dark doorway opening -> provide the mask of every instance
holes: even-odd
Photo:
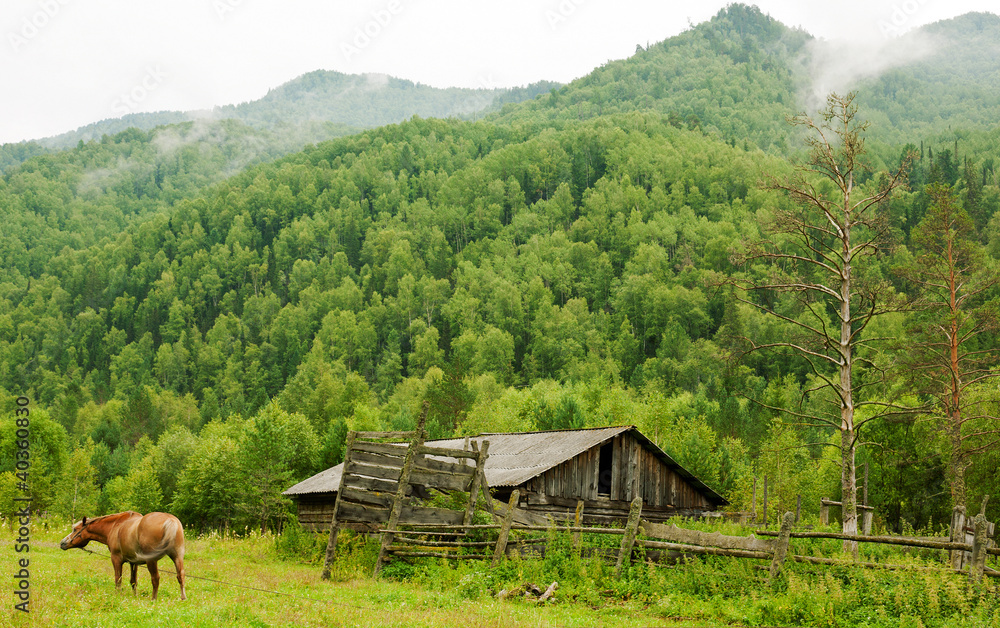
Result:
[[[610,496],[611,490],[613,462],[613,442],[608,442],[601,447],[599,455],[598,495]]]

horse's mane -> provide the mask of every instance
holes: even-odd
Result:
[[[114,513],[100,516],[96,517],[92,517],[87,519],[86,526],[94,522],[97,522],[107,518],[119,517],[124,515],[141,514],[134,511],[123,511],[125,512]]]

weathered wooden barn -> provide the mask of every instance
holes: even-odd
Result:
[[[580,499],[584,502],[584,522],[602,525],[627,518],[631,500],[640,495],[643,500],[643,517],[650,520],[664,520],[673,516],[704,516],[727,504],[726,500],[681,466],[632,425],[589,429],[518,433],[494,433],[470,437],[473,442],[489,441],[489,454],[484,467],[486,479],[494,498],[506,502],[515,488],[520,491],[519,507],[529,512],[560,517],[573,513]],[[283,493],[296,500],[300,524],[315,530],[328,529],[344,465],[337,465],[291,487]],[[469,445],[464,438],[426,442],[436,447],[461,448]]]

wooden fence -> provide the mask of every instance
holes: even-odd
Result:
[[[478,497],[481,492],[488,511],[493,512],[493,504],[485,478],[484,465],[488,455],[489,441],[484,441],[481,448],[474,442],[471,450],[445,449],[424,445],[425,433],[423,428],[427,413],[427,403],[415,432],[350,432],[347,438],[343,470],[332,517],[322,578],[329,579],[340,528],[346,524],[359,523],[383,525],[381,547],[376,567],[376,574],[392,552],[397,551],[407,543],[419,546],[424,542],[411,536],[395,537],[409,526],[448,526],[455,530],[471,524]],[[469,493],[464,510],[427,506],[421,499],[454,492]],[[407,444],[387,442],[409,439]]]
[[[546,531],[573,534],[573,549],[579,552],[582,533],[621,536],[618,550],[610,558],[615,560],[616,574],[620,573],[626,562],[631,560],[636,547],[678,555],[709,555],[770,561],[769,581],[779,576],[786,560],[819,565],[832,565],[901,570],[938,568],[866,562],[791,554],[791,539],[821,538],[932,549],[970,552],[972,557],[968,571],[942,567],[942,571],[966,574],[975,583],[986,577],[1000,577],[1000,572],[985,568],[987,555],[1000,556],[1000,549],[990,546],[985,517],[981,514],[975,518],[975,536],[972,544],[941,540],[888,536],[847,535],[833,532],[793,531],[794,513],[785,513],[779,531],[759,530],[752,536],[731,536],[688,529],[646,521],[641,518],[642,500],[636,499],[632,504],[628,521],[624,528],[596,528],[580,526],[580,507],[566,525],[557,526],[550,520],[545,526],[516,523],[518,494],[515,490],[508,505],[496,508],[498,523],[486,525],[465,525],[415,524],[404,534],[392,528],[381,530],[384,534],[394,534],[400,543],[386,547],[387,555],[402,558],[429,557],[468,560],[490,560],[495,566],[511,549],[510,533],[517,531],[531,532]],[[474,531],[496,534],[495,540],[470,541],[461,539]],[[545,539],[519,540],[518,544],[545,542]]]

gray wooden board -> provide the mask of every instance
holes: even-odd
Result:
[[[417,448],[417,452],[420,454],[444,457],[477,459],[479,453],[474,451],[467,451],[456,449],[441,448],[423,445]]]
[[[393,481],[399,481],[401,470],[397,468],[391,468],[362,464],[358,464],[350,461],[343,473],[349,477],[356,475],[364,476]]]
[[[345,501],[341,501],[338,513],[338,520],[360,522],[384,523],[388,521],[389,517],[389,510]]]
[[[405,507],[401,513],[399,521],[400,525],[409,524],[430,524],[453,525],[461,525],[464,517],[464,512],[460,511],[438,508],[418,507],[420,508]]]
[[[349,476],[345,477],[345,486],[364,490],[368,490],[390,494],[395,494],[398,488],[398,482],[394,481],[358,476]]]
[[[643,520],[641,524],[642,532],[647,536],[677,543],[684,543],[699,546],[767,552],[773,551],[772,541],[753,537],[727,536],[720,533],[708,533],[700,531],[683,529],[673,525],[658,524]]]
[[[454,475],[445,473],[433,472],[431,473],[414,470],[410,476],[410,483],[422,485],[429,487],[458,491],[468,491],[472,480],[472,476],[466,475]]]
[[[352,447],[352,451],[360,451],[397,457],[401,459],[405,456],[407,447],[403,445],[395,444],[356,441]]]
[[[390,493],[378,493],[371,491],[366,491],[345,487],[344,491],[343,498],[351,502],[376,505],[387,509],[390,508],[394,499],[394,495]]]
[[[401,468],[403,463],[403,458],[375,453],[359,451],[355,448],[351,454],[351,462],[357,464],[367,464],[389,468]]]
[[[457,463],[449,462],[428,458],[416,458],[414,469],[455,474],[473,475],[476,471],[476,466],[469,466]]]

